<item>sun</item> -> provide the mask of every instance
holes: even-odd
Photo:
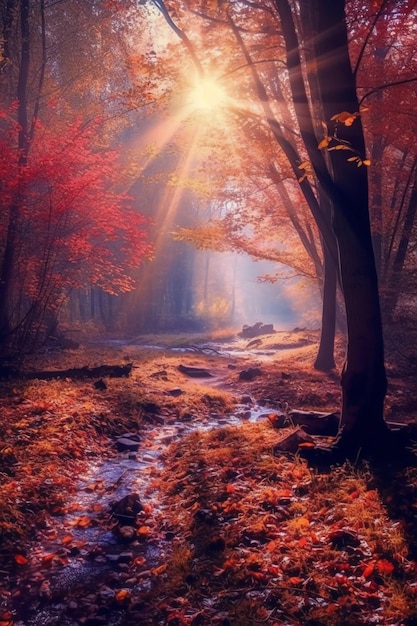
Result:
[[[197,80],[189,92],[187,100],[190,107],[195,111],[209,112],[223,107],[227,105],[228,97],[226,91],[217,78],[206,76]]]

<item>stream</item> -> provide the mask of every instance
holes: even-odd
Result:
[[[122,624],[126,599],[137,601],[138,607],[155,581],[154,577],[169,557],[170,547],[175,536],[175,529],[167,525],[163,509],[158,501],[158,493],[152,484],[163,466],[163,456],[169,444],[197,430],[204,431],[227,425],[239,425],[243,420],[257,422],[266,411],[265,407],[249,404],[237,405],[234,413],[226,418],[212,416],[202,422],[188,422],[172,421],[149,427],[140,432],[140,439],[133,433],[127,433],[123,436],[137,442],[137,450],[117,453],[111,458],[90,464],[87,473],[80,477],[76,495],[72,498],[63,515],[50,516],[47,526],[39,536],[30,554],[29,563],[19,570],[19,576],[12,580],[13,595],[12,606],[16,618],[14,626],[74,626],[80,624],[117,626]],[[134,539],[123,535],[112,510],[113,505],[130,494],[138,494],[143,509],[138,515],[140,527]]]

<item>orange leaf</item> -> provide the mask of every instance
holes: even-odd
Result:
[[[375,568],[375,564],[373,563],[369,563],[365,568],[363,572],[363,576],[366,578],[369,578],[372,574]]]
[[[167,568],[167,564],[163,564],[159,566],[152,569],[151,571],[152,575],[156,576],[161,574],[165,572]]]
[[[16,554],[14,557],[15,560],[18,565],[25,565],[28,563],[28,559],[24,556],[21,554]]]
[[[47,554],[42,557],[42,563],[46,564],[51,562],[57,555],[54,553],[49,553],[51,554]]]
[[[302,583],[304,581],[301,578],[293,576],[295,577],[289,577],[289,583],[292,585],[298,585]]]
[[[304,537],[302,537],[298,542],[298,547],[303,548],[307,543],[307,539]]]
[[[230,494],[235,492],[235,488],[234,485],[230,484],[229,483],[226,487],[226,492]]]
[[[130,599],[131,595],[129,591],[124,589],[120,589],[116,594],[115,598],[118,603],[122,603]]]
[[[141,537],[146,537],[149,533],[149,527],[147,526],[140,526],[137,531],[137,535]]]
[[[66,545],[72,542],[73,538],[73,536],[69,534],[64,537],[63,536],[62,543],[64,545]]]
[[[277,490],[275,495],[276,495],[277,498],[288,498],[292,496],[292,492],[288,489],[279,489],[281,490]]]
[[[298,444],[299,449],[300,448],[305,448],[303,449],[310,448],[314,448],[315,446],[316,445],[312,442],[305,442]]]
[[[83,516],[75,519],[69,522],[70,525],[79,527],[83,528],[87,527],[91,524],[91,520],[92,519],[87,516]]]
[[[379,572],[380,573],[389,575],[393,573],[394,569],[395,569],[393,564],[389,561],[385,559],[382,559],[378,560],[376,565]]]

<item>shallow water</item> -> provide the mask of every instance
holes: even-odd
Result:
[[[148,571],[166,562],[173,536],[169,533],[144,541],[125,542],[111,530],[116,521],[111,514],[111,505],[130,493],[138,493],[142,504],[151,510],[151,524],[164,528],[164,512],[158,500],[158,493],[151,485],[163,466],[163,456],[169,444],[195,431],[206,431],[228,425],[238,425],[245,421],[256,422],[263,419],[267,411],[264,407],[243,404],[238,406],[232,415],[220,418],[214,415],[201,422],[177,422],[149,427],[140,433],[139,450],[135,453],[122,453],[108,459],[91,463],[86,474],[78,478],[77,493],[72,498],[66,514],[49,518],[48,526],[39,536],[31,551],[29,564],[19,571],[19,578],[10,582],[17,591],[12,605],[16,616],[15,626],[73,626],[79,623],[79,613],[84,605],[89,611],[99,593],[105,609],[105,623],[111,626],[119,626],[123,611],[112,603],[108,609],[105,594],[111,595],[130,576],[137,576],[137,581],[128,591],[139,596],[151,586],[150,576],[140,577],[141,571]],[[139,573],[129,574],[130,563],[139,559],[141,564]],[[92,521],[87,526],[77,525],[77,521],[84,516]],[[57,555],[48,562],[48,555]],[[72,541],[65,544],[69,535]]]

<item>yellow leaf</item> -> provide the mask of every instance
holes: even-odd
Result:
[[[371,164],[371,161],[368,159],[366,159],[363,161],[363,165],[368,166],[372,165]]]
[[[323,140],[322,139],[318,145],[318,149],[322,149],[328,146],[330,142],[330,137],[326,136]]]
[[[352,157],[350,157],[346,160],[349,162],[352,162],[357,160],[359,158],[356,156]]]
[[[309,161],[305,161],[301,163],[298,167],[298,169],[305,169],[309,167],[310,163]]]

